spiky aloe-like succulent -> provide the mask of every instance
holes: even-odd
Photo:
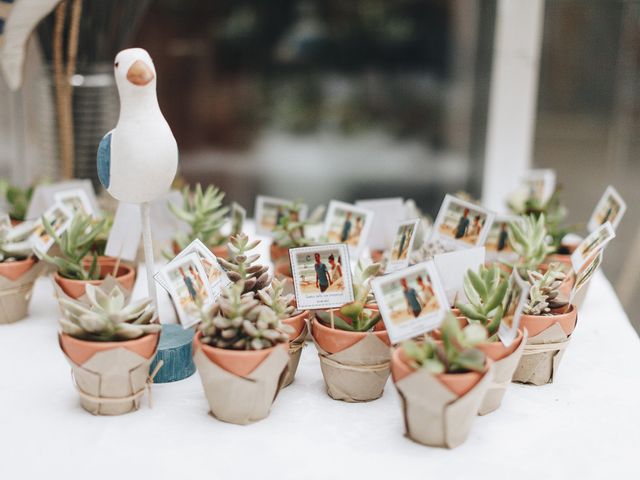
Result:
[[[508,231],[509,241],[515,252],[519,255],[520,259],[517,265],[518,271],[523,279],[526,279],[528,270],[536,270],[549,254],[553,253],[555,249],[549,242],[547,231],[545,224],[545,216],[542,214],[536,218],[533,214],[527,217],[523,217],[509,223]]]
[[[9,207],[9,214],[12,219],[20,221],[25,221],[27,210],[34,190],[33,186],[22,188],[11,184],[5,179],[0,179],[0,196],[4,197]]]
[[[359,260],[353,275],[352,282],[354,293],[354,302],[345,305],[339,309],[340,315],[347,318],[350,321],[346,321],[339,316],[334,315],[333,324],[335,328],[348,331],[363,332],[369,331],[380,321],[381,317],[378,311],[366,307],[366,305],[375,302],[371,293],[371,279],[377,275],[381,268],[380,263],[374,263],[365,267]],[[315,313],[321,321],[329,326],[331,323],[331,312],[319,311]]]
[[[0,218],[0,262],[16,260],[22,260],[29,257],[33,254],[32,246],[29,240],[29,238],[35,228],[35,222],[25,222],[15,227],[11,226],[10,220],[8,214],[3,214]]]
[[[560,264],[554,263],[550,264],[546,273],[542,274],[536,271],[529,271],[529,282],[531,286],[529,292],[529,297],[523,311],[526,315],[553,315],[552,310],[558,309],[566,306],[568,302],[564,300],[560,299],[560,289],[562,284],[566,278],[566,274],[562,270]]]
[[[487,340],[487,331],[481,324],[469,324],[462,330],[457,319],[449,312],[441,324],[442,344],[427,336],[421,344],[410,340],[403,342],[402,347],[410,361],[410,365],[414,368],[424,368],[431,373],[435,374],[444,373],[462,373],[470,371],[483,372],[485,365],[485,356],[483,352],[473,347]]]
[[[306,227],[312,225],[320,223],[325,211],[325,206],[318,206],[307,219],[303,220],[300,218],[301,204],[295,203],[286,209],[286,212],[273,230],[274,240],[278,246],[290,248],[306,246],[312,244],[313,240],[306,236]]]
[[[42,217],[43,225],[46,231],[60,248],[61,256],[51,256],[41,251],[35,252],[43,259],[56,267],[59,275],[65,278],[80,280],[99,280],[100,272],[97,263],[97,252],[93,251],[93,258],[88,270],[83,265],[83,259],[91,252],[95,239],[106,229],[106,220],[95,221],[91,216],[78,213],[73,218],[68,228],[59,236],[46,218]]]
[[[228,278],[235,283],[241,283],[244,289],[242,293],[251,292],[254,294],[269,285],[271,280],[268,271],[268,266],[257,264],[256,261],[260,258],[260,254],[250,254],[250,251],[255,249],[259,244],[261,240],[255,240],[250,242],[246,234],[242,233],[236,236],[232,236],[228,244],[229,255],[229,259],[218,258],[219,263],[226,271]]]
[[[252,292],[243,293],[244,287],[241,282],[237,284],[232,284],[224,288],[216,303],[203,312],[203,319],[198,328],[202,335],[202,342],[218,348],[236,350],[261,350],[289,341],[290,327],[282,323],[274,311],[262,304],[255,297]]]
[[[257,292],[258,300],[264,305],[271,309],[279,319],[283,319],[290,318],[293,314],[296,308],[293,306],[294,294],[284,294],[285,283],[277,278],[274,278],[269,286]]]
[[[147,298],[131,303],[127,303],[125,295],[121,288],[116,286],[107,292],[100,287],[88,283],[85,290],[89,305],[80,301],[61,297],[60,304],[63,314],[59,321],[60,326],[63,332],[76,338],[92,341],[121,341],[135,339],[147,334],[161,331],[161,324],[150,324],[155,312],[151,298]]]
[[[457,307],[469,320],[479,322],[487,328],[488,333],[491,337],[497,333],[504,314],[503,302],[508,290],[508,280],[502,277],[500,268],[496,265],[489,268],[481,265],[477,273],[470,269],[465,274],[463,282],[464,291],[469,303],[465,304],[457,303]]]
[[[176,236],[175,240],[181,250],[194,240],[199,239],[206,245],[211,247],[224,245],[228,238],[220,232],[225,222],[229,208],[222,205],[225,193],[210,184],[203,192],[201,184],[197,183],[192,191],[187,185],[182,191],[183,202],[181,208],[170,202],[168,206],[172,213],[178,218],[186,222],[191,228],[189,234],[180,233]]]

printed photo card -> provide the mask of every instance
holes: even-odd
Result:
[[[469,248],[483,245],[491,228],[495,214],[482,207],[447,194],[437,216],[432,230],[431,239],[441,241],[444,245],[453,249]]]
[[[605,247],[616,235],[611,223],[607,221],[592,232],[581,242],[571,256],[572,265],[575,272],[579,272],[584,264],[594,255],[599,251],[603,251]]]
[[[449,308],[446,296],[440,282],[437,271],[433,262],[424,262],[372,280],[371,285],[388,334],[392,343],[397,343],[425,333],[438,327]]]
[[[308,213],[308,206],[304,204],[298,204],[291,200],[277,198],[259,195],[256,199],[255,213],[256,231],[259,234],[270,236],[275,228],[285,216],[289,214],[293,206],[299,206],[299,210],[294,214],[298,215],[300,220],[305,220]]]
[[[508,294],[503,301],[503,317],[499,328],[498,335],[502,343],[507,347],[511,345],[517,336],[521,317],[528,298],[530,286],[528,283],[521,279],[515,270],[509,278]]]
[[[420,219],[413,219],[404,221],[398,223],[395,230],[395,236],[390,251],[385,273],[390,273],[409,266],[410,256],[420,223]]]
[[[501,261],[512,263],[518,259],[518,255],[513,249],[509,241],[508,228],[509,222],[516,221],[520,218],[514,215],[496,215],[490,229],[486,240],[484,244],[486,251],[487,260],[492,262]]]
[[[293,248],[289,250],[296,302],[299,310],[308,310],[332,308],[337,308],[354,301],[354,297],[348,249],[345,244],[330,244],[326,245]]]
[[[588,231],[592,232],[605,223],[610,222],[614,230],[616,230],[626,211],[627,205],[621,196],[613,186],[608,186],[603,195],[597,204],[592,214],[588,223]]]
[[[327,239],[328,243],[343,243],[347,245],[351,254],[355,257],[359,256],[366,245],[370,229],[373,221],[374,215],[371,211],[343,202],[332,200],[329,204],[322,235]]]
[[[69,227],[74,216],[73,212],[62,203],[56,202],[43,213],[42,217],[36,220],[36,227],[30,238],[31,245],[36,253],[40,252],[47,253],[55,242],[53,236],[46,230],[42,220],[43,216],[58,237]]]

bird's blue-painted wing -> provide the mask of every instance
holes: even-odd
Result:
[[[109,132],[104,136],[99,145],[97,155],[97,167],[98,177],[102,185],[108,190],[110,183],[110,166],[111,160],[110,156],[111,150],[111,144],[112,132]]]

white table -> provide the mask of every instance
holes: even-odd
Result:
[[[305,347],[295,383],[281,392],[268,419],[245,427],[222,423],[207,414],[208,406],[197,374],[182,382],[153,386],[154,408],[150,409],[145,398],[139,411],[119,417],[94,417],[82,409],[71,382],[70,369],[57,345],[57,310],[50,279],[44,277],[37,282],[29,318],[12,325],[0,326],[0,479],[46,478],[139,479],[316,478],[329,479],[354,478],[381,479],[528,478],[537,479],[592,478],[597,479],[640,478],[640,343],[606,278],[600,273],[594,279],[574,336],[563,360],[556,383],[540,387],[510,385],[500,410],[477,419],[466,443],[453,450],[430,448],[414,443],[403,436],[403,421],[397,394],[390,380],[382,398],[369,403],[350,404],[330,399],[325,392],[315,347]]]

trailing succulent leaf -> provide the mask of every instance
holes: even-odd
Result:
[[[86,284],[86,294],[89,304],[87,305],[81,301],[64,298],[59,299],[63,315],[59,322],[61,328],[63,332],[76,338],[92,341],[121,341],[135,339],[147,334],[161,331],[161,324],[151,324],[155,311],[151,299],[147,298],[131,303],[127,303],[125,295],[120,287],[114,286],[109,292],[98,286]]]
[[[483,352],[474,347],[487,340],[487,331],[481,324],[471,324],[462,329],[454,316],[450,312],[443,321],[440,328],[442,333],[442,342],[440,343],[429,337],[425,338],[424,342],[405,341],[402,345],[403,350],[410,360],[410,365],[414,368],[424,368],[431,373],[435,374],[444,373],[462,373],[470,371],[482,372],[485,367],[486,358]]]
[[[12,219],[19,221],[25,221],[27,210],[33,194],[34,187],[21,188],[15,185],[10,184],[6,179],[0,179],[0,196],[4,197],[9,207],[9,214]]]
[[[170,202],[168,206],[172,213],[178,218],[186,222],[192,228],[187,236],[181,232],[177,235],[175,240],[181,250],[194,240],[199,239],[206,245],[211,247],[224,245],[227,240],[226,236],[220,232],[226,221],[226,216],[229,209],[221,204],[226,194],[210,184],[203,192],[202,185],[198,182],[192,192],[188,185],[182,189],[183,205],[179,207]]]
[[[218,258],[219,263],[226,271],[228,277],[232,282],[243,285],[243,293],[251,292],[254,294],[266,287],[271,283],[271,278],[268,272],[268,266],[262,265],[256,263],[260,256],[259,254],[250,254],[249,252],[259,246],[260,240],[250,241],[246,234],[242,233],[236,236],[232,236],[228,244],[229,258],[227,259]]]
[[[371,295],[371,289],[370,282],[379,272],[382,266],[378,263],[374,263],[364,267],[360,260],[356,266],[352,281],[354,293],[354,302],[345,305],[339,309],[340,316],[334,314],[333,323],[335,328],[348,331],[363,332],[371,330],[381,319],[379,312],[366,306],[375,302],[373,295]],[[316,314],[320,321],[327,325],[331,325],[331,313],[326,311],[318,311]],[[347,321],[340,317],[345,317],[349,320]]]
[[[273,311],[279,319],[283,319],[290,318],[295,311],[295,307],[293,306],[294,294],[284,295],[284,289],[285,285],[284,282],[274,278],[269,286],[258,291],[257,294],[259,301]]]
[[[100,270],[97,263],[97,252],[93,251],[92,262],[87,270],[83,264],[83,259],[92,252],[95,239],[106,229],[106,220],[95,221],[90,215],[76,214],[73,218],[68,228],[59,236],[45,217],[42,217],[42,222],[46,231],[60,248],[61,256],[52,256],[40,251],[36,252],[40,257],[57,268],[58,274],[65,278],[80,280],[96,280],[100,278]]]
[[[294,329],[282,323],[274,311],[261,303],[251,292],[243,293],[244,287],[241,282],[236,284],[232,284],[224,288],[216,303],[203,312],[203,319],[197,328],[202,334],[202,342],[218,348],[236,350],[260,350],[272,347],[289,341],[289,334]]]
[[[325,206],[318,206],[307,219],[302,220],[300,217],[301,205],[296,202],[287,208],[283,216],[273,230],[274,240],[277,245],[281,247],[293,248],[311,245],[313,240],[306,236],[306,226],[317,224],[321,222],[325,211]]]
[[[469,303],[465,304],[458,303],[456,305],[465,317],[472,321],[478,322],[487,328],[489,334],[492,338],[497,333],[504,314],[503,302],[508,290],[508,280],[504,278],[499,267],[495,265],[490,268],[481,265],[477,274],[472,270],[468,270],[464,277],[463,283],[464,291]]]
[[[526,279],[528,270],[536,270],[541,263],[545,260],[547,256],[555,251],[555,248],[550,244],[545,224],[545,216],[542,214],[536,218],[533,214],[509,223],[508,234],[510,243],[515,252],[519,255],[520,260],[516,267],[522,278]]]
[[[535,271],[529,271],[529,282],[531,286],[527,303],[525,305],[523,312],[528,315],[553,315],[553,310],[567,306],[568,302],[560,298],[560,289],[563,283],[566,279],[566,275],[562,270],[561,264],[552,263],[545,274]]]
[[[11,226],[10,220],[8,214],[3,214],[0,218],[0,262],[26,259],[33,254],[32,246],[29,238],[36,226],[35,222],[25,222],[15,227]]]

